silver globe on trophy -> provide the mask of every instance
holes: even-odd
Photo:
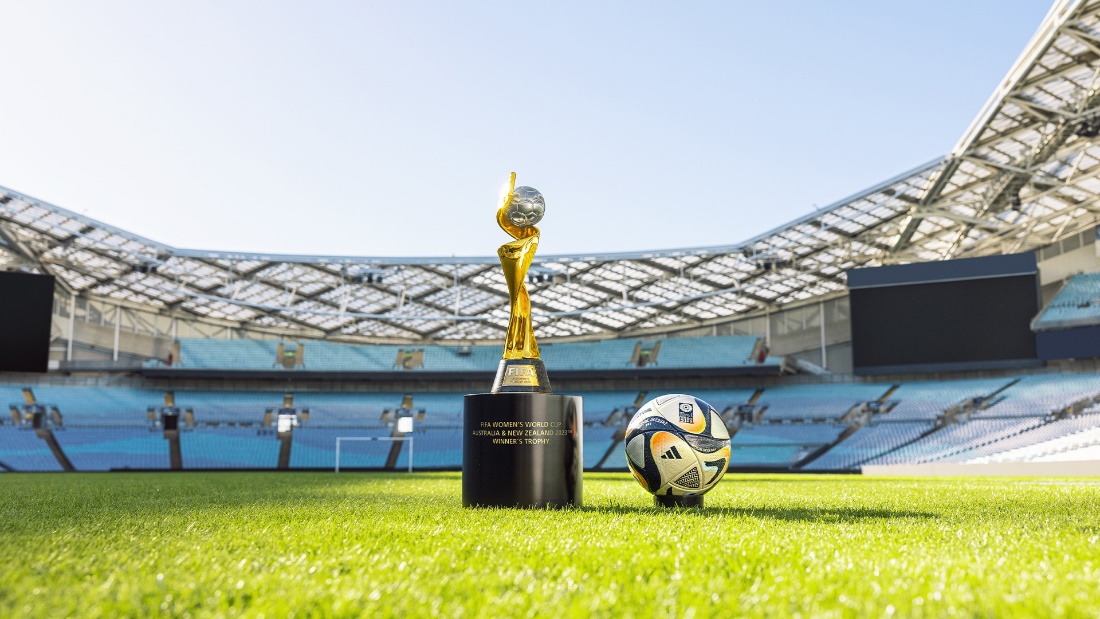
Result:
[[[512,198],[508,203],[505,209],[505,215],[508,220],[517,227],[524,228],[538,224],[542,219],[545,213],[545,200],[541,193],[532,187],[520,186],[513,191]]]

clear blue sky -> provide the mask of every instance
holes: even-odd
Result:
[[[65,2],[0,0],[4,36],[0,56],[0,184],[174,246],[196,248],[363,255],[491,255],[506,238],[492,221],[498,194],[511,170],[547,197],[540,254],[684,247],[738,242],[950,151],[1050,9],[1047,0],[888,2],[416,2]]]

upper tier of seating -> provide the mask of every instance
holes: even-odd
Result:
[[[475,372],[494,373],[501,358],[502,347],[488,345],[466,346],[442,345],[424,346],[368,345],[339,344],[321,341],[281,342],[270,340],[181,339],[178,358],[173,360],[172,368],[238,371],[268,371],[275,370],[335,372],[376,372],[419,371],[450,373]],[[691,338],[671,338],[653,342],[637,340],[608,340],[595,342],[547,343],[540,345],[541,356],[549,371],[609,371],[629,369],[676,369],[774,367],[779,366],[780,358],[768,357],[760,363],[751,357],[760,338],[752,335]],[[146,367],[166,367],[165,363],[153,360]]]
[[[888,414],[888,418],[894,421],[907,420],[913,421],[924,420],[934,420],[950,407],[965,401],[988,396],[1009,384],[1012,380],[1003,378],[995,379],[978,379],[913,383],[904,383],[889,398],[897,403]]]
[[[859,403],[879,398],[890,386],[890,384],[848,383],[836,384],[811,384],[784,386],[767,389],[759,403],[768,407],[764,419],[838,419]]]
[[[1002,449],[991,455],[979,456],[966,461],[970,463],[1034,461],[1089,460],[1098,459],[1100,446],[1100,414],[1092,413],[1047,424],[1026,435],[1022,434],[1004,442],[998,446]]]
[[[1034,330],[1041,331],[1082,326],[1100,325],[1100,273],[1078,274],[1068,280],[1055,297],[1033,322],[1032,326]]]
[[[981,446],[987,443],[992,443],[1013,435],[1033,429],[1042,423],[1042,419],[1038,417],[1031,418],[976,420],[944,427],[917,440],[913,440],[888,452],[884,450],[878,454],[871,454],[875,458],[861,462],[861,464],[888,464],[921,463],[940,461],[956,461],[958,454]]]
[[[861,427],[844,440],[824,454],[803,467],[807,470],[840,470],[856,468],[869,459],[894,449],[916,439],[933,428],[933,424],[929,422],[901,422],[899,423],[874,423]]]
[[[1043,423],[1027,432],[1019,432],[994,443],[988,442],[976,449],[962,453],[950,461],[983,462],[1027,461],[1041,461],[1085,447],[1100,444],[1100,412],[1092,410],[1078,416]]]
[[[1058,375],[1026,375],[1002,393],[1003,398],[988,408],[975,413],[975,418],[998,418],[1028,416],[1051,414],[1070,405],[1100,393],[1100,376],[1093,374],[1080,374]]]

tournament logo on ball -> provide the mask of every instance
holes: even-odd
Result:
[[[693,419],[693,405],[689,403],[683,402],[679,404],[679,419],[681,423],[692,423]]]

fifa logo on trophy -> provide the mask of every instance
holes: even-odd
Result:
[[[538,373],[533,365],[510,365],[505,368],[504,376],[501,384],[505,387],[537,387],[539,383]]]

